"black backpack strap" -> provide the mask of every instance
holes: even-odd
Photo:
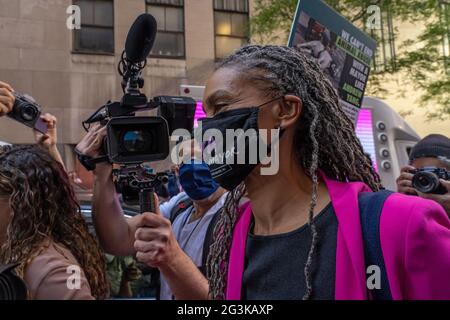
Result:
[[[387,190],[383,190],[378,192],[364,192],[359,194],[359,203],[361,223],[363,237],[365,257],[365,263],[366,271],[368,266],[375,265],[380,268],[381,288],[370,290],[371,295],[374,300],[392,300],[392,297],[387,276],[381,245],[380,234],[380,219],[383,206],[385,201],[393,192]]]
[[[22,278],[18,276],[14,270],[19,264],[14,262],[14,264],[0,265],[0,300],[27,300],[27,288],[26,284]]]
[[[209,254],[210,248],[213,242],[214,230],[220,216],[223,210],[223,208],[222,208],[218,210],[217,211],[212,218],[206,232],[204,242],[203,244],[202,261],[201,267],[199,268],[202,273],[202,274],[206,276],[207,266],[207,259]]]
[[[180,214],[184,212],[188,208],[192,206],[193,204],[193,200],[189,198],[187,198],[178,202],[172,209],[170,215],[170,220],[172,224]]]

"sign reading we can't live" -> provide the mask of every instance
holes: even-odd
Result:
[[[370,65],[375,53],[376,42],[370,37],[326,4],[320,0],[300,0],[298,5],[289,40],[289,46],[297,47],[317,61],[320,67],[337,92],[343,107],[351,119],[355,121],[361,106],[370,70]]]

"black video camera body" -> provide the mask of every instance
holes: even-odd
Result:
[[[149,100],[140,90],[144,85],[142,72],[146,65],[146,60],[150,53],[156,35],[157,27],[155,18],[149,14],[142,14],[136,20],[131,27],[126,40],[125,49],[122,54],[117,70],[122,77],[122,86],[124,94],[120,102],[109,102],[83,122],[83,126],[97,122],[105,122],[107,127],[106,143],[104,145],[105,156],[94,159],[79,154],[80,161],[89,170],[95,169],[95,163],[106,161],[122,166],[115,172],[116,186],[126,202],[131,202],[138,198],[142,212],[154,212],[153,193],[156,187],[164,182],[159,174],[153,175],[147,173],[142,163],[163,160],[169,155],[170,141],[170,133],[179,128],[193,130],[196,102],[193,98],[162,96]],[[134,113],[159,108],[159,117],[136,117]]]
[[[29,127],[37,130],[43,133],[47,133],[47,126],[45,122],[40,118],[41,112],[41,108],[32,97],[26,94],[13,93],[15,97],[15,102],[11,112],[7,114],[7,116]]]
[[[444,168],[432,167],[423,167],[425,168],[415,170],[410,173],[414,174],[412,181],[413,187],[417,190],[423,193],[442,194],[447,193],[447,189],[440,183],[440,179],[446,180],[450,180],[450,172]]]

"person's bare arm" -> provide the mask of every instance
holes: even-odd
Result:
[[[105,251],[111,254],[119,256],[135,255],[134,245],[134,235],[136,231],[140,216],[136,216],[129,219],[125,218],[115,187],[112,176],[112,166],[106,163],[96,164],[94,172],[93,218],[95,229],[101,245]],[[105,128],[98,126],[94,126],[77,146],[78,152],[95,158],[99,156],[103,141],[106,133]]]
[[[127,256],[135,254],[134,245],[135,240],[134,235],[141,216],[137,216],[127,219],[124,215],[112,178],[112,169],[111,165],[102,164],[98,164],[94,174],[93,216],[93,220],[96,232],[100,242],[104,250],[109,253],[118,256]]]
[[[54,159],[60,163],[65,170],[64,162],[58,149],[57,148],[57,118],[49,113],[44,113],[46,114],[41,115],[41,119],[46,123],[47,127],[47,132],[48,133],[44,134],[34,129],[33,131],[35,137],[36,143],[46,149]]]
[[[209,288],[208,281],[199,270],[188,256],[181,250],[174,258],[172,262],[159,268],[169,285],[174,295],[177,300],[208,300]]]

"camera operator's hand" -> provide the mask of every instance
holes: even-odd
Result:
[[[415,189],[412,184],[412,180],[414,175],[410,172],[416,169],[415,168],[409,165],[408,165],[401,168],[401,172],[400,176],[396,180],[398,192],[401,193],[411,195],[417,195],[417,191]]]
[[[13,94],[14,91],[12,87],[8,84],[0,81],[0,116],[4,116],[5,115],[11,111],[14,105],[15,101],[15,97]]]
[[[162,216],[159,207],[159,201],[155,195],[155,203],[156,213],[145,213],[141,215],[141,219],[137,226],[134,247],[137,253],[136,256],[137,260],[146,264],[152,267],[166,267],[174,263],[178,256],[182,251],[173,233],[170,221]]]
[[[103,141],[106,136],[106,127],[99,124],[94,124],[90,129],[84,138],[80,141],[76,147],[76,150],[82,154],[94,158],[98,157],[101,154],[102,150]]]
[[[440,179],[440,183],[447,189],[447,193],[443,194],[438,194],[424,193],[417,191],[417,192],[420,197],[432,200],[440,204],[444,209],[449,216],[450,218],[450,181],[445,181],[447,180]]]
[[[48,133],[44,134],[36,130],[34,130],[33,129],[36,142],[43,147],[49,150],[56,147],[57,141],[57,118],[49,113],[44,114],[39,117],[46,123],[47,127],[47,132]]]

